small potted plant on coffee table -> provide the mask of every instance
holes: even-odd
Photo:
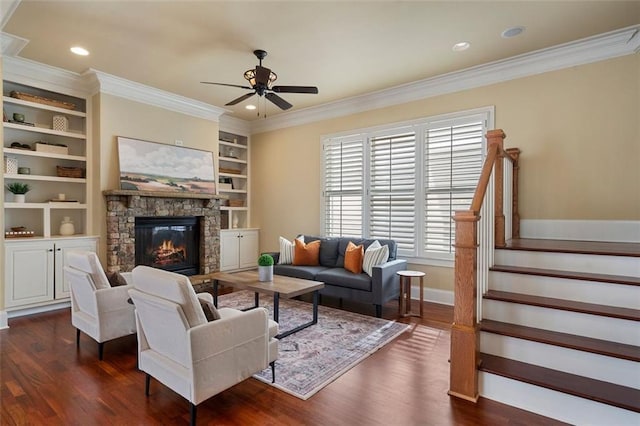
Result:
[[[274,260],[272,256],[268,254],[262,254],[258,259],[258,265],[259,281],[264,282],[269,282],[273,280],[273,270]]]
[[[25,203],[25,194],[31,190],[30,186],[26,183],[14,182],[6,185],[7,190],[13,194],[14,194],[14,202],[21,203]]]

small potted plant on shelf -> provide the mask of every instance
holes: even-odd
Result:
[[[6,185],[7,190],[13,194],[14,194],[14,202],[23,203],[25,202],[25,194],[30,191],[31,188],[28,184],[19,182],[14,182]]]
[[[272,256],[268,254],[262,254],[258,259],[258,263],[259,281],[264,282],[269,282],[273,280],[273,270],[274,260]]]

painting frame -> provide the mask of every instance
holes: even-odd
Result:
[[[137,191],[178,193],[217,194],[216,173],[213,152],[180,146],[166,144],[117,135],[120,189]]]

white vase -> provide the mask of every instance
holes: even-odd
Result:
[[[64,217],[62,222],[61,223],[59,233],[64,236],[74,235],[75,231],[74,223],[73,222],[70,218],[71,217]]]
[[[259,281],[264,282],[268,282],[273,281],[273,265],[269,266],[258,266],[259,280]]]
[[[14,202],[19,203],[25,203],[26,197],[26,195],[24,194],[14,194],[13,196]]]

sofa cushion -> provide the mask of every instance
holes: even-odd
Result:
[[[366,291],[371,291],[371,278],[367,275],[363,273],[357,274],[352,273],[342,268],[328,268],[317,273],[315,280],[323,282],[330,285]]]
[[[280,236],[279,239],[279,252],[278,263],[283,264],[292,264],[293,262],[294,254],[295,250],[295,246],[294,242],[288,240]],[[303,242],[305,241],[301,235],[296,238]]]
[[[319,265],[319,261],[320,241],[314,241],[306,244],[298,239],[294,240],[295,246],[295,252],[293,261],[293,265],[302,266],[315,266]]]
[[[338,249],[338,259],[336,263],[337,267],[344,267],[344,257],[348,243],[351,241],[356,245],[363,244],[364,246],[365,252],[370,245],[376,241],[376,239],[370,239],[348,238],[344,237],[340,239]],[[387,245],[389,248],[389,252],[388,261],[396,260],[397,247],[397,243],[393,240],[377,239],[381,245]]]
[[[362,270],[371,277],[372,275],[372,270],[373,266],[376,266],[387,262],[388,258],[389,249],[387,245],[382,245],[376,240],[368,247],[364,253]]]
[[[274,274],[310,280],[314,280],[317,274],[322,271],[323,271],[329,268],[322,266],[304,266],[282,265],[274,265]]]
[[[363,269],[363,265],[364,249],[363,245],[356,245],[351,242],[350,241],[346,248],[345,257],[344,268],[348,271],[353,273],[358,274],[362,273]]]

